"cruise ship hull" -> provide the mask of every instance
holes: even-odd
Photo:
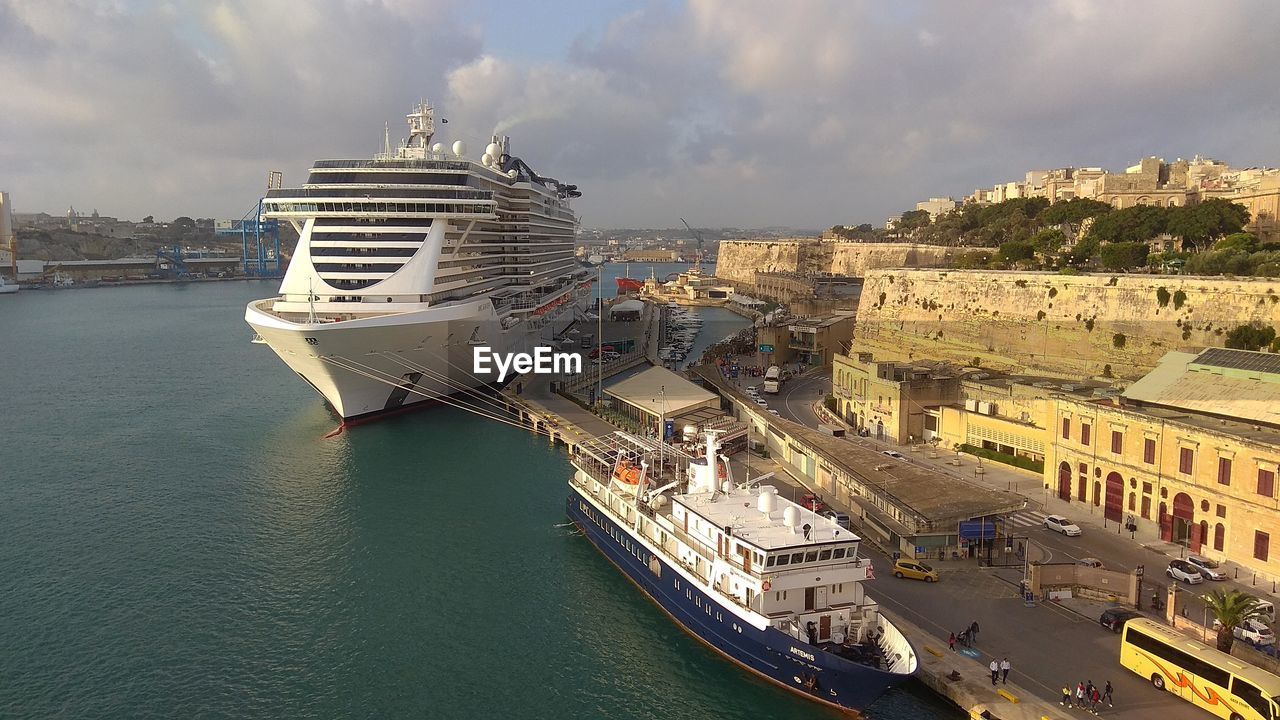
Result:
[[[573,316],[567,312],[535,329],[524,323],[503,331],[489,300],[334,322],[292,322],[269,311],[271,299],[248,304],[244,318],[257,334],[286,364],[320,393],[346,424],[439,402],[444,398],[498,383],[496,376],[477,376],[472,372],[475,347],[486,346],[496,353],[526,352],[569,323]]]
[[[774,628],[759,629],[740,620],[734,611],[720,605],[718,601],[661,556],[649,552],[632,537],[628,528],[618,526],[611,516],[595,507],[590,499],[571,486],[566,513],[587,539],[652,600],[685,630],[737,665],[808,699],[848,712],[860,714],[885,692],[906,680],[909,676],[854,663],[794,639]],[[817,678],[816,687],[806,687],[806,679]]]

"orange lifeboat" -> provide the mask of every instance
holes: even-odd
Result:
[[[623,459],[615,469],[613,473],[613,479],[625,485],[634,486],[638,486],[641,478],[641,468],[632,465],[630,461]]]

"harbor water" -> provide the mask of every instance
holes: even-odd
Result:
[[[819,718],[831,713],[741,672],[679,630],[566,523],[563,510],[569,466],[561,450],[522,430],[449,408],[428,409],[325,438],[337,423],[317,395],[251,336],[242,319],[244,303],[274,293],[274,282],[231,282],[18,293],[1,299],[0,452],[0,612],[5,638],[0,647],[0,717],[9,718],[348,718]],[[886,720],[961,717],[956,711],[913,684],[884,698],[868,715]]]

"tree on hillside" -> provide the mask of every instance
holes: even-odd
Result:
[[[928,212],[924,210],[912,210],[903,212],[897,226],[897,230],[904,233],[910,233],[918,229],[929,226],[931,220]]]
[[[1153,238],[1166,230],[1167,218],[1165,209],[1152,206],[1140,205],[1110,212],[1097,216],[1089,230],[1088,236],[1099,242],[1126,242],[1143,241]]]
[[[1028,241],[1009,241],[1002,243],[999,247],[999,254],[1002,260],[1013,262],[1029,259],[1035,256],[1035,247]]]
[[[1086,263],[1099,252],[1100,242],[1091,234],[1079,240],[1073,247],[1061,251],[1059,260],[1061,265],[1081,265]]]
[[[1241,250],[1247,252],[1253,252],[1259,249],[1257,237],[1250,233],[1241,232],[1228,235],[1215,243],[1212,248],[1215,250]]]
[[[1067,201],[1053,204],[1037,217],[1043,223],[1047,225],[1067,224],[1073,227],[1078,227],[1083,220],[1110,212],[1114,208],[1108,203],[1087,198],[1074,198]]]
[[[1191,254],[1186,262],[1185,269],[1187,273],[1197,275],[1222,275],[1226,274],[1244,276],[1253,274],[1254,265],[1248,252],[1237,249],[1226,249],[1222,250],[1212,250]]]
[[[1236,590],[1223,591],[1217,590],[1202,596],[1208,610],[1217,622],[1216,646],[1218,650],[1229,653],[1234,643],[1234,629],[1251,619],[1265,620],[1262,609],[1259,605],[1259,600],[1243,592]]]
[[[1244,206],[1219,198],[1212,198],[1195,205],[1172,208],[1168,211],[1167,225],[1165,229],[1170,233],[1181,238],[1198,249],[1202,249],[1207,246],[1210,240],[1234,233],[1239,233],[1250,218],[1248,211]]]
[[[1126,271],[1131,269],[1145,266],[1149,252],[1149,248],[1146,242],[1116,242],[1103,244],[1100,249],[1101,262],[1106,269],[1117,271]]]
[[[1238,326],[1227,333],[1225,344],[1227,348],[1241,349],[1255,351],[1267,348],[1273,344],[1276,338],[1276,330],[1270,326],[1263,326],[1260,322],[1255,321],[1251,323]]]
[[[1066,236],[1064,232],[1056,228],[1050,228],[1041,230],[1032,235],[1029,241],[1035,248],[1039,252],[1047,255],[1055,253],[1066,243]]]
[[[195,228],[196,222],[191,217],[181,216],[175,219],[172,224],[174,227],[180,230],[191,230]]]

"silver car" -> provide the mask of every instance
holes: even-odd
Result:
[[[1196,566],[1184,560],[1174,559],[1169,564],[1166,570],[1166,574],[1169,578],[1189,584],[1199,584],[1203,582],[1204,578]]]
[[[1192,565],[1207,579],[1213,581],[1222,581],[1227,579],[1226,574],[1221,570],[1221,566],[1215,561],[1199,556],[1192,556],[1186,557],[1186,562]]]

